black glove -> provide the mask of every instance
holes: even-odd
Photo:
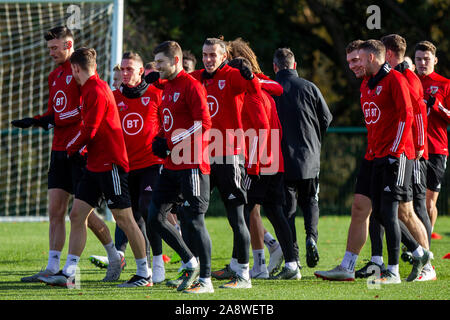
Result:
[[[74,163],[75,164],[81,167],[85,167],[87,162],[87,157],[86,155],[82,155],[78,152],[76,152],[71,155],[68,155],[68,159]]]
[[[255,77],[254,76],[252,72],[249,68],[244,65],[243,65],[241,69],[240,68],[240,72],[243,78],[247,80],[251,80]]]
[[[21,128],[28,128],[36,124],[37,122],[37,120],[33,118],[24,118],[20,120],[15,120],[11,121],[11,124],[16,127]]]
[[[42,128],[47,131],[55,126],[54,117],[54,115],[49,115],[47,116],[42,117],[39,119],[37,119],[35,125],[36,125]]]
[[[247,59],[240,57],[238,57],[228,62],[228,65],[239,70],[243,78],[247,80],[252,80],[254,77],[252,70],[252,67],[250,63]]]
[[[153,141],[152,144],[152,150],[155,155],[163,159],[165,159],[168,155],[170,150],[169,149],[167,144],[167,140],[168,139],[157,136],[156,136]]]
[[[430,95],[427,101],[427,108],[430,109],[434,106],[436,99],[436,98],[437,97],[433,96]]]
[[[152,83],[157,81],[160,77],[160,73],[155,71],[147,74],[144,78],[145,82],[148,84],[152,84]]]

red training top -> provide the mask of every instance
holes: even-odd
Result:
[[[368,132],[368,143],[370,153],[376,158],[380,158],[390,155],[398,158],[403,152],[408,159],[414,159],[416,154],[412,153],[413,148],[409,147],[413,144],[411,130],[413,118],[412,105],[407,80],[398,72],[389,67],[388,74],[379,81],[375,88],[371,90],[367,85],[367,81],[363,81],[361,87],[361,104]]]
[[[207,93],[207,100],[212,122],[212,128],[220,131],[223,145],[221,149],[212,147],[211,156],[215,157],[217,156],[245,154],[245,147],[243,135],[238,134],[234,131],[243,129],[241,115],[245,92],[252,93],[260,92],[261,87],[256,76],[251,80],[247,80],[243,78],[238,69],[233,68],[225,64],[222,68],[217,69],[212,79],[206,79],[202,77],[204,69],[194,71],[190,74],[202,83],[206,89]]]
[[[161,102],[162,92],[153,85],[149,85],[146,91],[141,97],[132,99],[126,97],[118,90],[113,91],[114,97],[117,105],[122,126],[125,143],[129,160],[129,164],[130,170],[135,170],[148,167],[157,164],[162,164],[164,161],[152,153],[152,141],[159,131],[159,127],[158,108]]]
[[[53,137],[52,150],[57,151],[65,151],[67,143],[78,133],[81,127],[81,101],[80,88],[73,77],[71,67],[70,61],[68,60],[51,72],[48,78],[49,93],[48,108],[44,114],[33,117],[38,119],[44,116],[54,115],[55,124]]]
[[[448,145],[447,127],[450,123],[450,80],[434,72],[427,76],[419,76],[424,90],[424,98],[426,102],[430,96],[434,96],[436,100],[433,106],[428,111],[428,125],[427,129],[428,139],[428,152],[432,154],[439,154],[449,156]]]
[[[207,132],[211,127],[211,120],[208,107],[205,88],[189,74],[182,70],[174,79],[167,81],[158,80],[158,85],[163,88],[162,101],[159,110],[161,129],[160,134],[166,138],[168,146],[171,151],[170,156],[164,161],[164,167],[171,170],[179,170],[195,168],[199,168],[203,174],[210,174],[210,169],[208,151],[208,141]]]
[[[67,152],[70,155],[81,150],[86,146],[88,151],[87,169],[94,172],[103,172],[112,170],[112,163],[121,167],[127,172],[129,171],[128,158],[119,115],[117,106],[112,92],[107,83],[99,78],[98,73],[89,78],[81,88],[81,93],[83,101],[82,112],[83,125],[78,133],[67,145]]]

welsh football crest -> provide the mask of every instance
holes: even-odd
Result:
[[[382,90],[382,86],[377,86],[376,90],[376,94],[379,95],[380,94]]]
[[[72,75],[68,75],[67,77],[66,75],[66,84],[69,84],[70,83],[72,79]]]
[[[142,97],[141,100],[143,105],[146,106],[147,106],[150,101],[150,97]]]
[[[178,99],[180,95],[180,93],[179,92],[175,92],[173,97],[173,101],[176,102]]]
[[[430,86],[430,91],[432,95],[433,93],[433,95],[437,93],[439,88],[436,86]]]
[[[225,80],[219,80],[218,83],[219,89],[222,90],[225,86],[225,82],[226,84]]]

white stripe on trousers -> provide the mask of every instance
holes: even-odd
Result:
[[[192,183],[193,187],[192,192],[193,190],[193,196],[200,196],[200,188],[199,173],[198,169],[192,169]]]
[[[241,187],[241,171],[239,165],[239,156],[237,155],[233,155],[233,163],[235,176],[234,178],[237,189]]]
[[[420,162],[419,160],[415,160],[414,163],[414,180],[415,184],[419,184],[421,183],[421,179]]]
[[[112,175],[114,191],[115,195],[121,195],[121,191],[120,178],[118,172],[117,165],[113,164],[112,165]]]
[[[399,186],[403,186],[404,184],[405,169],[406,163],[406,156],[403,154],[401,154],[399,160],[399,166],[397,180],[396,185]]]

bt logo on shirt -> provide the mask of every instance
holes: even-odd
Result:
[[[122,123],[122,127],[125,133],[129,135],[135,135],[139,133],[142,130],[144,123],[142,116],[137,113],[129,113],[123,118]]]
[[[173,118],[171,113],[169,109],[168,108],[164,108],[162,113],[163,117],[163,127],[166,132],[170,131],[172,127],[173,123]]]
[[[363,106],[363,111],[365,119],[366,124],[374,124],[379,120],[381,113],[381,112],[378,106],[373,102],[365,102]]]
[[[218,101],[214,96],[210,95],[208,95],[207,98],[207,103],[209,107],[210,117],[213,118],[217,113],[219,109],[219,105]]]

